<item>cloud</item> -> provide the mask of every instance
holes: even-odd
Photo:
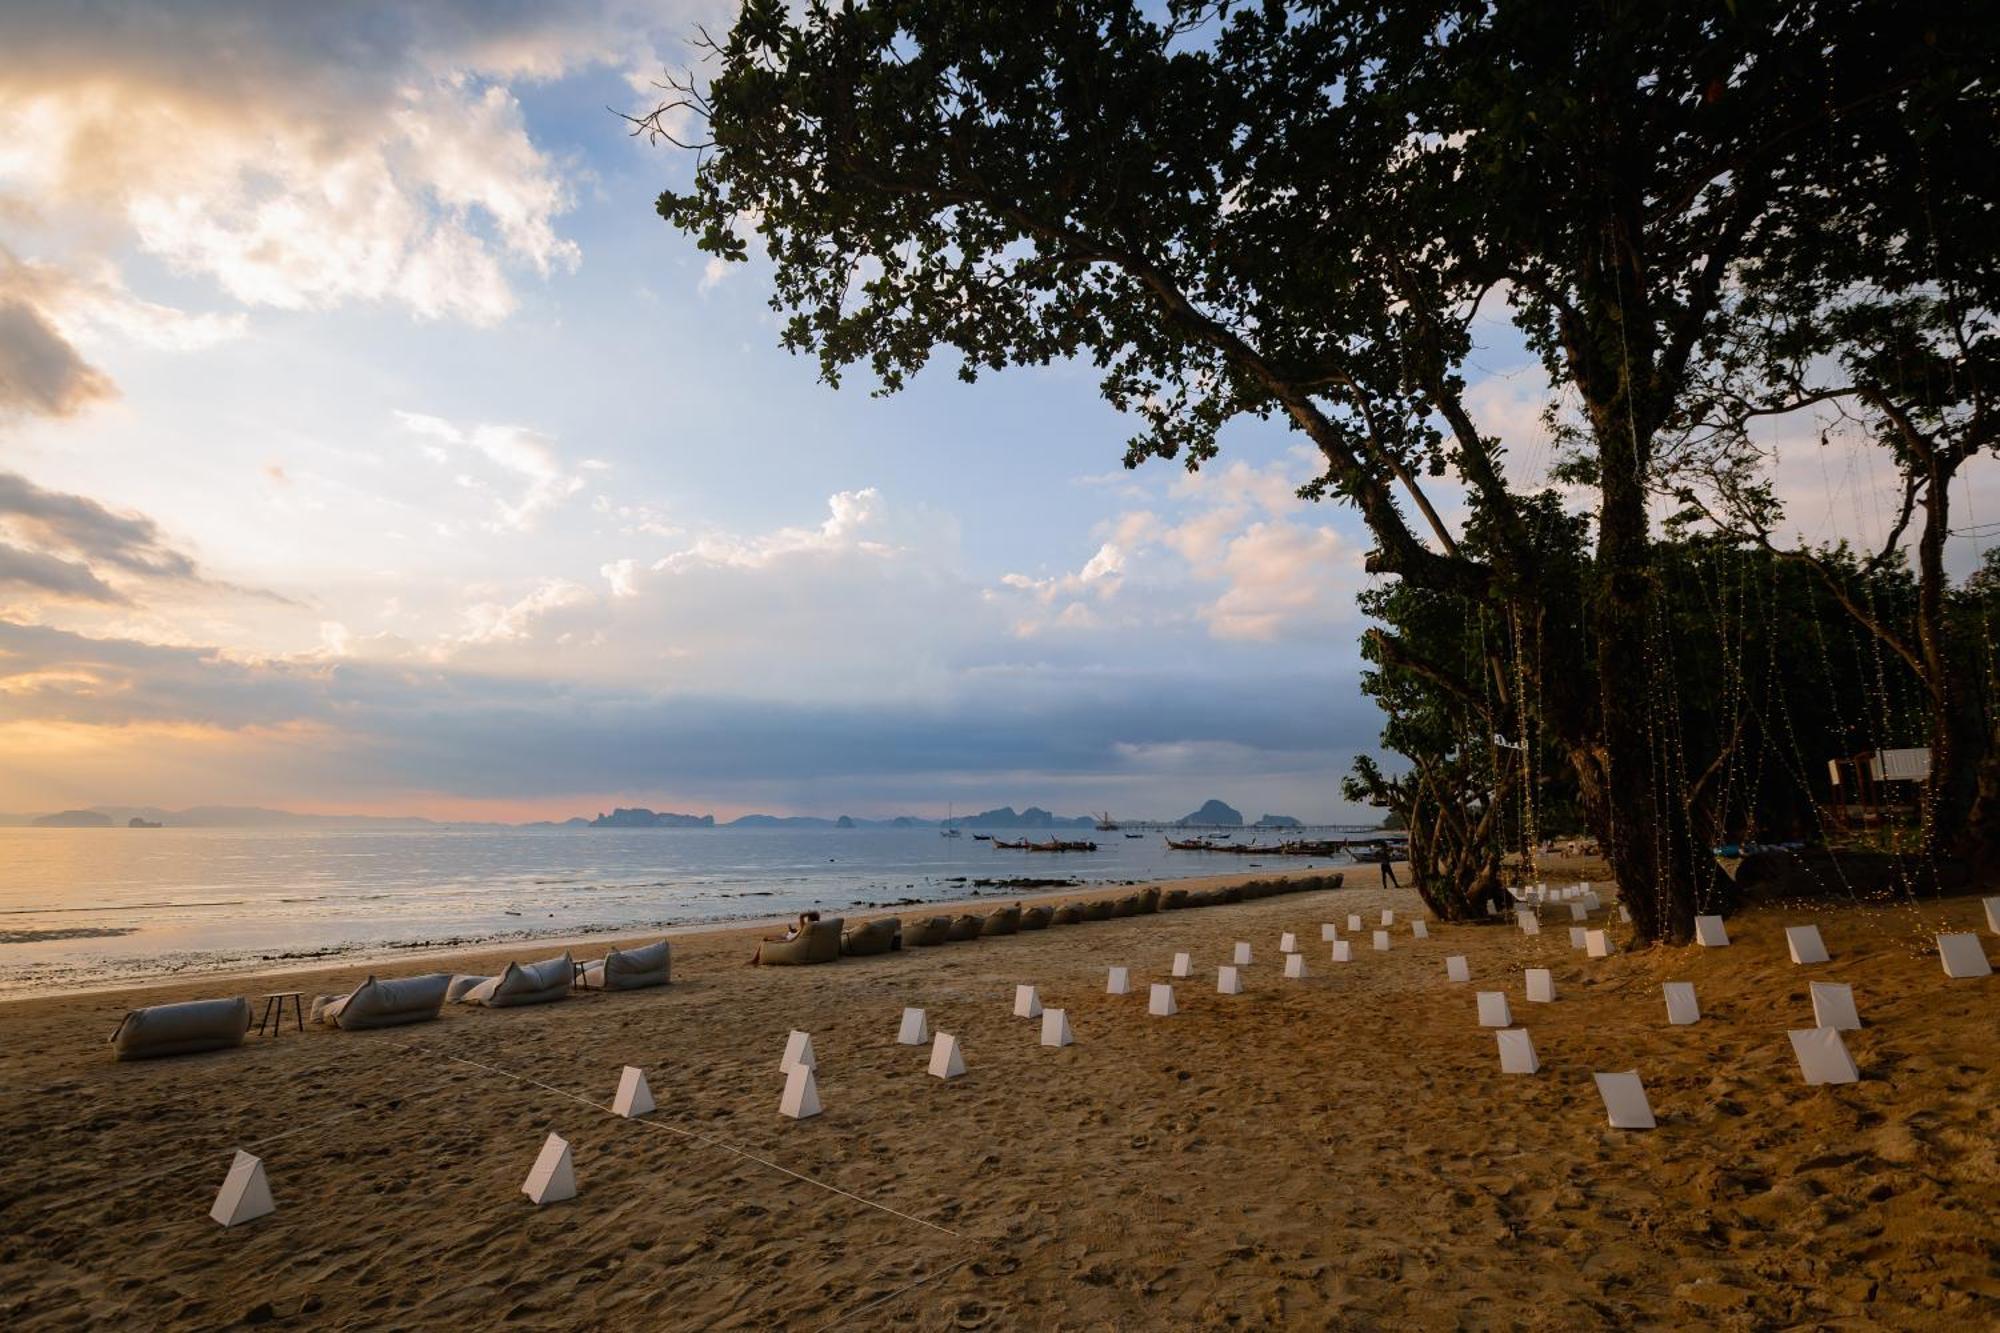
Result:
[[[395,418],[410,432],[451,449],[475,454],[525,485],[516,499],[496,499],[494,521],[489,525],[496,530],[530,531],[543,515],[583,489],[585,479],[566,470],[550,438],[520,426],[480,423],[463,427],[435,416],[398,411]],[[441,463],[451,456],[448,449],[431,446],[432,457]],[[477,490],[479,482],[468,478],[460,482]]]
[[[75,791],[97,775],[117,775],[118,791],[86,799],[227,800],[282,790],[287,801],[362,801],[387,809],[413,793],[452,792],[468,798],[561,798],[565,793],[684,792],[693,800],[828,810],[930,804],[946,789],[984,800],[1048,801],[1069,790],[1078,808],[1101,799],[1179,814],[1228,777],[1231,793],[1277,777],[1269,799],[1301,814],[1302,790],[1331,791],[1331,777],[1378,724],[1366,700],[1328,706],[1322,672],[1264,677],[1253,691],[1220,677],[1101,668],[1022,667],[961,673],[950,694],[926,701],[754,700],[708,691],[544,681],[440,665],[301,658],[247,659],[213,650],[90,637],[0,620],[0,745],[34,745],[37,789]],[[0,779],[0,800],[36,800]]]
[[[202,577],[191,556],[167,544],[154,521],[139,513],[116,513],[86,497],[47,490],[16,473],[0,473],[0,531],[46,554],[63,556],[90,566],[101,566],[142,578],[191,581]]]
[[[74,415],[94,402],[114,396],[110,379],[85,362],[74,346],[56,329],[44,312],[21,298],[0,294],[0,413],[26,413],[58,417]]]
[[[123,605],[128,599],[101,579],[82,563],[0,542],[0,588],[8,587],[33,590],[56,599]]]

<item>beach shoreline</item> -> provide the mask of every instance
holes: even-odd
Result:
[[[469,959],[491,960],[496,954],[550,956],[542,950],[605,950],[656,941],[709,935],[736,936],[790,925],[796,913],[693,922],[684,925],[649,927],[607,927],[601,930],[528,932],[471,940],[367,944],[295,958],[260,959],[253,963],[199,966],[151,977],[128,977],[0,991],[0,1006],[54,996],[139,994],[164,988],[182,988],[212,981],[219,985],[295,979],[409,963],[409,972],[471,969],[415,966]],[[1004,890],[898,906],[822,909],[824,914],[860,921],[900,915],[906,919],[971,911],[988,911],[1005,904],[1058,903],[1114,891],[1121,894],[1152,888],[1214,889],[1256,880],[1345,875],[1351,885],[1355,873],[1379,883],[1380,869],[1371,865],[1345,865],[1322,869],[1262,870],[1142,881],[1087,882],[1017,893]]]

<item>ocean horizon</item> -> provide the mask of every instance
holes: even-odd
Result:
[[[0,827],[0,851],[11,871],[0,891],[0,996],[94,987],[264,966],[296,965],[379,952],[762,920],[813,910],[835,913],[1037,891],[1005,882],[1022,878],[1090,884],[1156,881],[1266,868],[1297,870],[1352,864],[1352,857],[1269,857],[1173,852],[1160,834],[1055,832],[1097,841],[1098,852],[1047,854],[997,849],[971,835],[943,837],[936,828],[513,828],[437,826],[413,828],[313,829],[169,828],[139,830]],[[1244,829],[1242,841],[1272,842],[1284,831]],[[994,836],[1047,838],[1049,830],[996,831]]]

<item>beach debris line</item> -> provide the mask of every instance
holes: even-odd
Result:
[[[245,1151],[237,1150],[211,1209],[210,1217],[225,1228],[262,1217],[275,1211],[275,1204],[270,1191],[262,1159]]]
[[[629,1119],[637,1118],[650,1113],[657,1107],[642,1069],[629,1065],[623,1067],[612,1108],[616,1114]]]
[[[537,1206],[573,1199],[577,1193],[570,1144],[552,1131],[547,1137],[522,1187],[522,1192]]]

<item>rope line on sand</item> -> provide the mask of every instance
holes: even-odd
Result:
[[[839,1316],[816,1329],[814,1333],[822,1333],[842,1325],[861,1314],[901,1297],[939,1278],[949,1275],[970,1262],[970,1257],[959,1260],[916,1281],[888,1293],[856,1309]]]
[[[947,1227],[907,1213],[784,1166],[749,1150],[718,1139],[663,1122],[622,1116],[610,1107],[545,1082],[492,1065],[445,1052],[434,1052],[428,1048],[397,1043],[404,1050],[422,1054],[437,1054],[448,1060],[475,1068],[558,1095],[618,1120],[671,1134],[725,1151],[797,1180],[961,1241],[961,1234]]]

